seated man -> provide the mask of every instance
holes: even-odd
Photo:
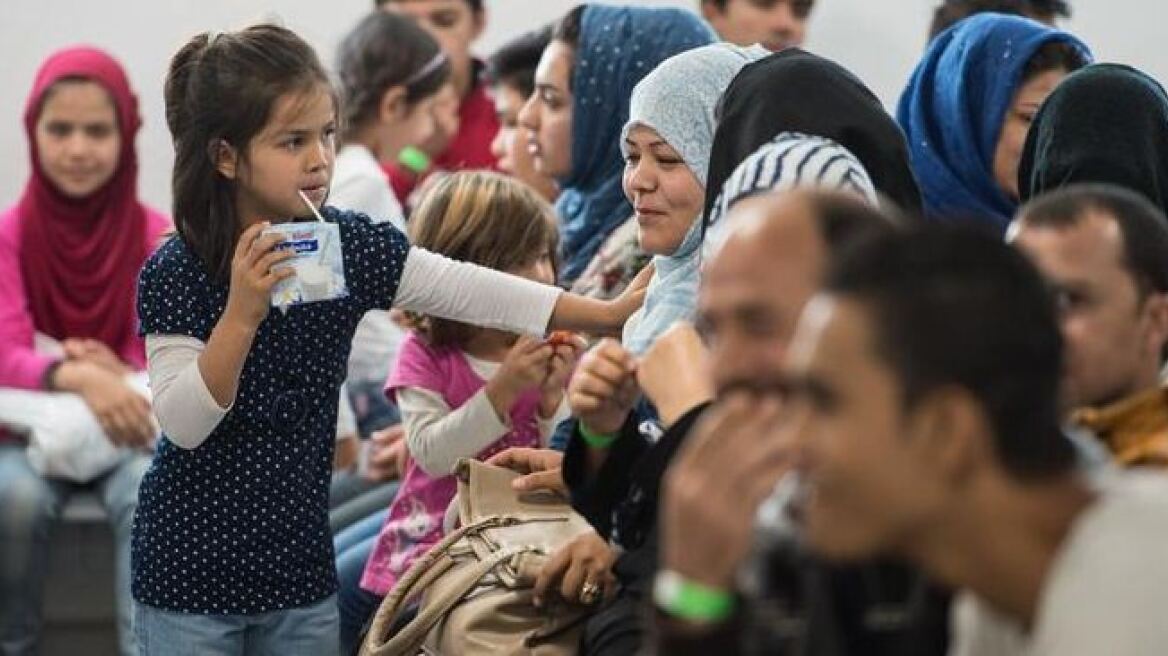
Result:
[[[1168,218],[1142,196],[1112,185],[1074,185],[1041,197],[1022,208],[1007,237],[1031,259],[1056,292],[1066,363],[1062,384],[1063,407],[1073,411],[1071,422],[1093,432],[1102,440],[1121,465],[1168,467],[1168,393],[1159,381],[1168,342]]]
[[[701,0],[700,5],[702,15],[710,24],[722,40],[742,46],[748,46],[757,43],[773,51],[777,51],[787,47],[802,45],[805,39],[807,23],[816,0]]]
[[[695,450],[685,446],[667,475],[661,506],[662,567],[708,590],[741,592],[746,608],[705,609],[697,608],[662,608],[657,653],[673,655],[718,653],[728,656],[740,653],[943,655],[946,647],[946,595],[920,582],[913,572],[886,562],[857,567],[829,567],[802,554],[785,552],[780,545],[759,556],[768,572],[767,580],[747,582],[759,592],[741,589],[737,576],[752,547],[756,509],[790,465],[786,457],[764,457],[774,450],[756,434],[735,433],[695,458]],[[741,201],[733,210],[736,227],[704,273],[699,299],[699,328],[710,349],[707,357],[694,329],[676,328],[662,338],[639,368],[638,376],[665,418],[687,414],[690,428],[708,411],[711,380],[719,398],[746,391],[764,398],[781,389],[781,370],[798,315],[821,284],[829,263],[851,247],[892,230],[889,220],[873,210],[815,196],[790,195]],[[779,602],[791,605],[781,610],[786,626],[766,626],[758,620]]]
[[[1089,479],[1076,468],[1075,450],[1060,429],[1058,388],[1062,370],[1062,344],[1053,303],[1041,277],[1022,255],[990,236],[935,226],[908,235],[879,239],[838,264],[824,292],[804,312],[794,338],[785,375],[789,394],[782,424],[762,424],[756,417],[773,411],[746,398],[733,399],[708,420],[712,430],[695,436],[698,447],[726,439],[727,431],[752,431],[793,462],[803,490],[793,511],[807,545],[821,555],[843,561],[890,553],[906,557],[938,580],[961,591],[954,617],[954,655],[1128,655],[1161,653],[1168,638],[1161,611],[1168,600],[1168,564],[1162,554],[1168,535],[1168,482],[1155,475],[1111,472]]]

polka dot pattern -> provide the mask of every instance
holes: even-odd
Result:
[[[345,378],[349,348],[358,322],[369,309],[388,309],[396,292],[409,248],[406,238],[389,224],[373,224],[364,216],[325,207],[324,217],[339,226],[349,297],[272,311],[260,326],[243,369],[234,406],[200,447],[185,451],[163,437],[141,486],[132,539],[133,595],[139,602],[165,610],[204,614],[257,614],[307,605],[332,595],[337,587],[327,513],[339,387]],[[142,334],[184,334],[205,341],[224,310],[228,288],[212,280],[197,257],[180,237],[173,237],[147,262],[140,276],[138,305]]]

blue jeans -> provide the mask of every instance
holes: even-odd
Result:
[[[116,593],[120,651],[123,656],[134,656],[137,652],[131,624],[132,610],[130,592],[130,536],[140,480],[151,462],[145,454],[129,457],[108,473],[85,485],[44,478],[31,468],[23,445],[0,445],[0,656],[30,655],[36,653],[38,637],[41,627],[45,583],[47,578],[52,531],[70,494],[89,486],[96,491],[108,513],[116,548]]]
[[[343,654],[354,654],[360,643],[361,631],[382,601],[382,597],[362,589],[359,584],[367,561],[375,545],[382,525],[388,513],[387,508],[356,523],[337,534],[334,539],[334,546],[337,556],[336,562],[339,582],[338,603],[340,618],[340,637]]]
[[[135,602],[134,629],[143,656],[289,656],[293,655],[338,656],[337,627],[337,603],[334,595],[309,606],[253,615],[205,615],[166,611]]]

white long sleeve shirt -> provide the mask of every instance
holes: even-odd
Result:
[[[562,290],[475,265],[457,261],[417,248],[410,248],[393,305],[402,309],[496,329],[525,334],[540,335],[545,332]],[[198,358],[206,343],[187,335],[146,335],[147,359],[155,414],[164,433],[170,441],[183,448],[192,449],[201,445],[232,407],[219,407],[198,370]]]

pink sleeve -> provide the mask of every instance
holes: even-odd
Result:
[[[147,215],[146,227],[147,235],[146,252],[143,258],[143,262],[153,254],[161,244],[163,240],[169,233],[173,231],[173,222],[168,216],[148,206],[145,207]]]
[[[35,390],[41,389],[45,372],[56,359],[36,353],[34,346],[34,327],[28,307],[19,256],[18,222],[12,209],[0,216],[0,387]]]
[[[387,380],[384,389],[387,397],[396,403],[396,390],[407,387],[414,387],[441,393],[446,389],[443,382],[447,377],[444,372],[442,355],[424,342],[415,332],[411,331],[402,342],[396,360]]]

